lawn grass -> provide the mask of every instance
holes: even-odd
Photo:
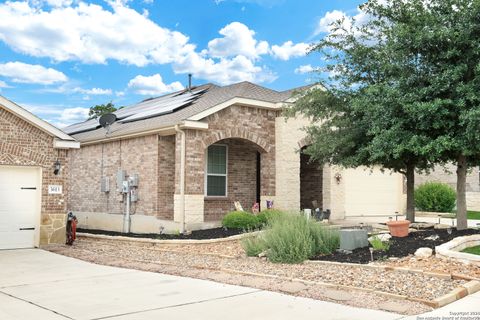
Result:
[[[480,220],[480,211],[467,211],[467,218],[473,220]]]
[[[470,247],[466,248],[463,250],[462,251],[462,252],[467,253],[478,255],[480,255],[480,246],[473,246],[475,247]]]

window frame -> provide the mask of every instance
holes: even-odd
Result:
[[[224,144],[212,144],[206,148],[205,157],[205,169],[204,167],[205,172],[204,177],[204,196],[207,198],[227,198],[228,196],[228,162],[229,158],[228,156],[229,150],[228,145]],[[209,151],[208,149],[212,146],[220,146],[225,148],[225,174],[212,173],[208,173],[208,157]],[[224,195],[208,195],[208,177],[211,176],[216,176],[225,177],[225,191]]]

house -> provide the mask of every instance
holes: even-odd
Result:
[[[225,86],[207,84],[143,101],[115,112],[116,122],[104,127],[95,119],[67,127],[65,131],[81,142],[81,148],[68,153],[70,178],[68,200],[69,209],[77,215],[80,227],[124,232],[126,222],[131,232],[146,233],[170,232],[200,229],[219,226],[223,216],[233,208],[237,200],[247,210],[257,201],[264,209],[267,200],[273,201],[276,208],[294,210],[314,207],[313,200],[321,209],[331,209],[333,219],[362,215],[390,215],[404,210],[403,178],[398,174],[383,173],[379,170],[343,170],[339,168],[319,165],[300,152],[308,144],[302,128],[310,122],[302,117],[286,119],[281,110],[290,103],[294,89],[280,92],[247,82],[243,82]],[[134,184],[131,201],[127,206],[127,198],[122,191],[122,182],[130,177]],[[130,219],[124,221],[128,208]]]
[[[67,205],[65,192],[68,187],[69,168],[68,155],[69,151],[79,147],[79,143],[75,139],[48,123],[38,118],[12,101],[0,96],[0,249],[21,248],[28,248],[50,243],[61,243],[65,241],[65,234],[66,212]]]

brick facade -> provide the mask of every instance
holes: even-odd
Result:
[[[0,107],[0,165],[17,166],[29,166],[42,168],[41,209],[40,234],[40,244],[57,243],[61,243],[65,241],[65,234],[66,212],[67,206],[65,194],[68,188],[69,164],[66,150],[53,149],[53,145],[54,137],[48,134],[13,114]],[[64,191],[63,194],[48,194],[48,185],[61,185]],[[58,175],[54,175],[53,170],[53,166],[57,158],[63,167]]]
[[[91,145],[82,146],[79,150],[70,151],[70,161],[72,165],[69,195],[69,209],[76,212],[96,212],[118,214],[124,214],[124,205],[121,194],[116,191],[116,174],[119,169],[126,170],[127,174],[139,174],[139,184],[138,193],[139,201],[132,205],[132,214],[161,216],[166,215],[165,210],[158,210],[159,188],[159,181],[163,176],[158,174],[158,170],[162,169],[158,160],[159,148],[168,148],[168,141],[156,135],[151,135],[142,137]],[[101,192],[101,180],[103,175],[109,179],[110,192]]]
[[[234,209],[233,201],[240,201],[245,210],[249,210],[256,201],[257,171],[257,150],[253,144],[244,140],[234,139],[224,139],[216,143],[228,146],[227,197],[218,199],[212,198],[206,198],[204,206],[205,214],[205,221],[214,221],[221,220],[226,213]]]

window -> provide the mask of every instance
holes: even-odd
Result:
[[[208,147],[207,155],[206,182],[206,196],[227,196],[227,146],[223,145],[212,145]]]

